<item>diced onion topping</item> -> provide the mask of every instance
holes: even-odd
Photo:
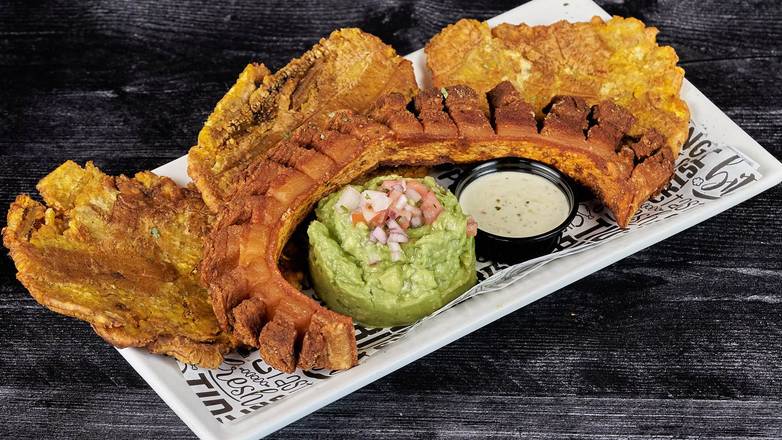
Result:
[[[336,208],[345,207],[349,211],[353,211],[359,208],[361,200],[361,195],[354,187],[349,185],[342,192],[336,204]]]
[[[388,236],[384,229],[379,226],[374,228],[371,234],[370,238],[382,244],[386,244],[388,240]]]
[[[353,186],[346,186],[335,205],[336,210],[343,207],[350,211],[352,224],[365,223],[370,229],[369,241],[388,246],[393,262],[402,259],[403,253],[400,243],[405,243],[410,240],[406,230],[434,223],[444,209],[434,192],[426,185],[416,180],[398,179],[390,179],[382,182],[377,190],[365,190],[359,193]],[[379,257],[373,256],[368,263],[373,264],[379,261]],[[468,236],[470,233],[470,226],[468,222]]]
[[[405,192],[406,197],[408,198],[415,203],[419,202],[422,198],[422,197],[418,192],[411,188],[408,188]]]

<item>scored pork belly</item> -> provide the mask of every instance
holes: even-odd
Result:
[[[295,367],[345,369],[358,363],[352,319],[328,310],[289,284],[280,272],[277,263],[284,243],[317,201],[379,165],[466,163],[506,157],[524,157],[551,165],[587,187],[611,210],[620,226],[626,227],[640,204],[662,188],[672,176],[674,157],[663,136],[651,129],[635,139],[625,135],[633,120],[631,113],[608,101],[590,107],[579,97],[556,97],[548,106],[540,130],[531,108],[509,82],[502,82],[483,97],[466,85],[424,90],[414,99],[414,114],[403,95],[393,93],[380,98],[366,117],[347,110],[332,113],[325,129],[309,125],[297,130],[291,138],[281,142],[247,170],[232,199],[222,211],[207,243],[201,268],[219,324],[246,344],[259,347],[263,359],[273,367],[290,373]],[[491,104],[488,115],[481,108],[481,101]]]

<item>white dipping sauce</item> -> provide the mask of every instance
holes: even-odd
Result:
[[[554,229],[567,219],[570,212],[570,204],[566,195],[554,183],[543,177],[525,172],[509,171],[500,171],[481,176],[468,184],[462,191],[459,197],[459,202],[466,214],[471,215],[476,221],[479,229],[498,236],[518,238],[534,236]]]

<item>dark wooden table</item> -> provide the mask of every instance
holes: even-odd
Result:
[[[649,438],[782,438],[782,208],[782,189],[777,187],[723,214],[607,268],[458,341],[279,431],[273,438],[445,438],[507,437],[564,439]],[[515,6],[515,2],[448,1],[308,2],[127,1],[39,2],[3,0],[0,7],[0,203],[5,208],[17,193],[34,191],[36,181],[66,159],[93,160],[105,171],[114,174],[154,168],[185,153],[211,109],[247,62],[259,59],[276,69],[337,27],[358,26],[379,36],[403,54],[418,48],[442,27],[462,17],[488,18]],[[0,273],[0,438],[192,438],[192,433],[116,352],[95,335],[86,324],[54,314],[38,305],[15,280],[11,260],[3,258]],[[689,79],[771,153],[782,158],[782,3],[774,1],[639,1],[601,1],[611,13],[639,18],[661,29],[660,41],[677,49]]]

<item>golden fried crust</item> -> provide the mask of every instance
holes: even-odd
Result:
[[[269,365],[278,370],[286,372],[292,372],[295,370],[296,360],[294,353],[294,348],[297,336],[296,325],[281,314],[264,326],[259,337],[259,351],[262,358]]]
[[[303,369],[329,368],[336,369],[344,369],[352,367],[355,363],[357,358],[357,350],[352,319],[348,317],[326,309],[319,309],[312,317],[304,337],[298,363],[299,367]]]
[[[266,308],[265,303],[258,298],[248,298],[242,302],[232,310],[233,324],[234,332],[240,342],[245,345],[252,346],[256,345],[255,337],[259,334],[266,317]]]
[[[548,26],[535,26],[502,24],[492,29],[485,23],[465,19],[447,27],[429,41],[426,47],[427,64],[432,74],[433,85],[437,87],[465,84],[483,94],[506,79],[514,85],[539,116],[553,97],[562,95],[579,96],[591,106],[607,100],[622,106],[636,118],[627,133],[637,137],[652,129],[663,134],[673,155],[677,156],[687,135],[689,119],[689,109],[679,95],[684,73],[677,65],[678,58],[672,47],[658,46],[656,39],[657,29],[645,26],[638,19],[614,17],[606,22],[596,16],[591,22],[575,23],[561,21]],[[480,102],[481,107],[486,109],[486,102]]]
[[[197,193],[177,186],[173,181],[147,172],[139,173],[133,178],[107,176],[90,163],[83,168],[69,160],[40,181],[38,188],[44,199],[43,205],[24,194],[19,196],[9,209],[3,240],[18,270],[17,277],[37,301],[51,310],[89,322],[98,334],[111,344],[120,347],[145,347],[153,352],[172,355],[184,362],[210,367],[219,367],[223,355],[235,346],[231,336],[221,331],[206,292],[197,278],[197,267],[202,255],[202,240],[209,226],[210,215]]]
[[[295,368],[347,368],[358,362],[351,319],[327,310],[289,284],[276,265],[283,245],[317,200],[380,165],[466,163],[505,157],[524,157],[550,164],[594,191],[624,228],[641,203],[661,188],[672,176],[674,159],[662,136],[651,130],[638,139],[625,136],[634,119],[630,113],[609,101],[590,107],[583,98],[567,96],[555,98],[547,107],[540,131],[529,106],[508,81],[490,91],[490,100],[466,86],[424,90],[414,99],[417,115],[408,111],[409,105],[395,94],[381,98],[366,117],[350,111],[335,112],[324,129],[306,126],[270,150],[268,156],[248,169],[234,197],[222,211],[208,239],[201,268],[204,282],[208,285],[216,316],[224,329],[247,341],[246,329],[231,323],[248,301],[263,302],[265,316],[258,315],[261,322],[258,343],[264,361],[286,372]],[[479,102],[490,102],[493,106],[484,114]],[[399,132],[384,124],[394,124]]]
[[[392,48],[373,36],[356,29],[343,29],[333,32],[328,39],[323,39],[309,51],[273,74],[263,65],[248,64],[235,84],[216,106],[199,135],[198,144],[189,151],[188,172],[211,209],[216,210],[225,202],[244,171],[253,161],[304,123],[321,124],[330,112],[341,109],[363,112],[380,96],[389,92],[400,92],[407,100],[417,88],[411,63],[398,56]]]
[[[377,164],[379,150],[367,151],[368,140],[377,141],[380,134],[389,132],[386,127],[350,112],[336,112],[329,123],[343,130],[314,130],[310,127],[303,127],[288,140],[273,147],[265,159],[255,164],[245,173],[242,184],[237,187],[236,195],[221,212],[207,241],[202,266],[203,281],[209,286],[215,313],[223,329],[238,332],[230,317],[236,307],[250,300],[264,303],[265,316],[255,343],[266,362],[283,371],[292,371],[297,366],[310,368],[314,365],[335,369],[348,368],[357,363],[353,325],[350,318],[331,312],[289,284],[277,265],[283,247],[294,229],[309,211],[299,207],[311,207],[320,197],[334,189],[340,182],[353,180],[367,170],[367,164]],[[242,341],[250,340],[240,328]]]

